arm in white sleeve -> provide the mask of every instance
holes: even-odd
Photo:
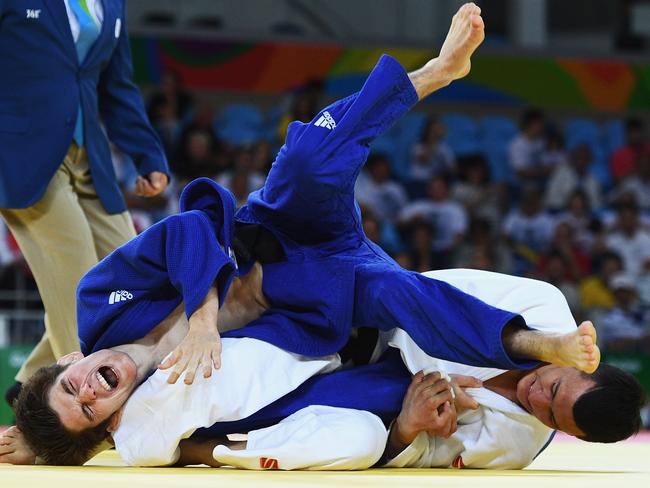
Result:
[[[340,364],[338,356],[310,359],[289,353],[269,344],[253,339],[226,339],[222,343],[222,366],[209,378],[197,377],[192,385],[186,385],[182,382],[167,385],[167,378],[171,370],[157,371],[144,383],[140,386],[126,403],[120,424],[113,436],[117,450],[127,464],[142,466],[161,466],[175,463],[178,458],[177,448],[180,440],[187,438],[198,428],[209,427],[217,422],[243,419],[295,389],[311,376],[331,370]]]

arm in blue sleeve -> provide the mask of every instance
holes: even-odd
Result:
[[[186,314],[188,319],[202,302],[211,286],[216,284],[219,294],[219,306],[223,304],[229,286],[235,273],[235,266],[232,260],[226,253],[218,240],[214,222],[201,211],[194,210],[169,217],[160,223],[155,231],[150,234],[145,233],[145,238],[141,240],[130,255],[134,261],[141,261],[166,273],[169,282],[183,298]]]
[[[113,252],[94,267],[82,278],[77,289],[78,325],[80,337],[91,349],[97,337],[108,327],[129,331],[134,328],[143,329],[145,333],[162,320],[183,300],[188,319],[201,303],[211,286],[215,285],[218,289],[220,306],[224,301],[228,288],[235,273],[235,264],[224,251],[217,238],[217,231],[214,221],[201,211],[194,210],[169,217],[151,227]],[[115,292],[125,291],[129,296],[128,300],[110,299]],[[136,338],[145,334],[135,334]]]
[[[122,23],[119,41],[108,65],[101,75],[98,88],[99,110],[110,140],[116,144],[121,150],[132,158],[140,174],[146,175],[154,171],[159,171],[169,175],[169,169],[162,145],[157,135],[148,121],[140,92],[133,82],[133,74],[131,54],[126,25],[126,10],[122,11]]]

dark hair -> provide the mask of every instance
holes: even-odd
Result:
[[[82,465],[92,456],[95,450],[107,436],[107,428],[110,418],[95,427],[79,432],[70,432],[63,425],[58,416],[49,405],[48,398],[50,390],[55,380],[68,366],[52,365],[40,369],[25,383],[14,405],[17,425],[22,432],[27,443],[35,453],[39,457],[47,464],[56,465]]]
[[[637,117],[629,117],[625,122],[625,127],[626,131],[640,131],[644,130],[645,126],[644,121],[641,119]]]
[[[432,114],[425,120],[422,126],[420,133],[419,141],[423,143],[428,142],[428,138],[431,127],[441,122],[440,121],[437,116]]]
[[[594,381],[596,385],[579,397],[573,407],[573,415],[577,426],[585,435],[579,438],[585,441],[592,442],[611,443],[623,440],[637,433],[642,425],[640,411],[645,402],[645,392],[634,376],[616,367],[606,364],[601,364],[597,370],[591,375],[583,373],[584,377]]]
[[[617,262],[620,268],[623,268],[623,261],[620,255],[613,251],[607,250],[601,254],[598,258],[598,271],[601,271],[604,263],[607,261],[612,260]]]
[[[544,121],[544,113],[540,109],[536,108],[527,108],[523,113],[520,120],[520,128],[525,131],[532,124],[540,121]]]
[[[375,166],[382,164],[386,165],[390,168],[390,161],[388,157],[385,153],[381,152],[373,152],[368,157],[365,165],[367,169],[371,169]]]

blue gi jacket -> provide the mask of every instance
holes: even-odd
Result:
[[[235,215],[235,222],[261,224],[274,234],[285,250],[286,261],[263,266],[263,291],[272,307],[242,329],[230,331],[223,336],[257,338],[303,356],[321,356],[336,353],[345,345],[353,326],[370,326],[386,330],[399,326],[405,329],[428,355],[469,364],[507,368],[526,366],[512,361],[501,347],[501,329],[512,320],[524,321],[517,315],[491,307],[445,283],[403,270],[363,233],[360,211],[354,199],[354,183],[369,151],[369,144],[419,100],[406,72],[393,58],[383,55],[360,92],[328,106],[310,123],[293,122],[289,127],[286,141],[273,165],[263,188],[249,195],[248,204]],[[190,183],[181,196],[181,213],[157,224],[107,257],[82,279],[78,288],[79,332],[83,353],[127,343],[144,336],[183,300],[188,318],[202,301],[210,285],[217,281],[221,303],[237,267],[229,252],[234,208],[232,195],[211,180],[200,179]],[[115,291],[123,292],[119,301],[111,300]]]

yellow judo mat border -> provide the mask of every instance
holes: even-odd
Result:
[[[650,487],[650,437],[646,434],[632,441],[611,445],[589,444],[560,437],[526,470],[514,471],[435,469],[374,469],[361,472],[310,472],[246,471],[226,468],[216,469],[204,467],[172,468],[126,468],[114,451],[102,453],[83,467],[16,466],[0,465],[0,488],[69,488],[73,487],[102,488],[132,487],[136,488],[195,487],[225,487],[229,488],[268,487],[415,487],[440,488],[451,487],[504,488],[551,488]]]

